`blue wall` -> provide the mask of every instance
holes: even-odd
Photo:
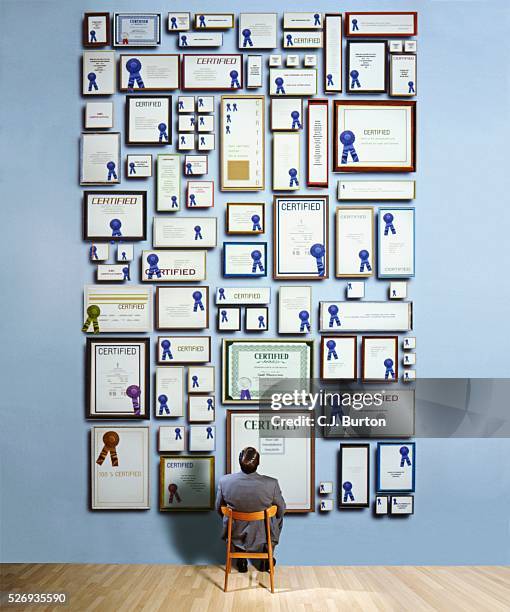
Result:
[[[81,190],[78,184],[78,145],[84,101],[79,98],[82,10],[104,10],[105,5],[65,0],[45,1],[3,0],[0,6],[2,107],[1,201],[2,231],[1,404],[1,560],[15,562],[212,562],[222,560],[224,546],[217,540],[218,520],[214,514],[163,515],[157,511],[157,452],[152,453],[152,510],[148,512],[89,512],[88,432],[93,423],[84,421],[84,338],[81,332],[82,285],[93,280],[93,267],[87,261],[87,247],[81,240]],[[419,376],[508,376],[509,303],[508,194],[509,80],[509,1],[351,1],[343,5],[323,0],[308,7],[326,12],[342,10],[419,10],[418,194],[418,269],[409,296],[414,299]],[[510,562],[508,512],[510,505],[509,440],[428,440],[418,440],[419,461],[415,515],[407,520],[375,520],[369,511],[288,517],[278,556],[282,564],[501,564]],[[274,1],[258,0],[255,4],[199,1],[172,4],[176,10],[273,11]],[[316,480],[335,480],[337,441],[318,441]],[[112,10],[143,10],[167,12],[170,5],[159,0],[144,3],[120,0],[107,5]],[[339,297],[345,283],[331,281],[314,289],[314,300]],[[208,255],[209,284],[214,288],[220,279],[220,249]],[[218,409],[217,475],[224,467],[223,408]],[[382,300],[386,283],[370,280],[367,295]],[[122,128],[123,105],[119,94],[115,98],[117,130]],[[222,225],[226,195],[218,194],[215,211]],[[224,51],[235,50],[235,33],[226,33]],[[161,51],[173,49],[173,39],[164,31]],[[283,0],[278,11],[293,10],[297,4]],[[273,300],[271,331],[276,334],[276,308]],[[158,423],[150,421],[154,450]],[[334,205],[336,176],[332,175],[330,195]],[[211,164],[211,177],[217,177],[217,160]],[[151,182],[148,202],[153,203]]]

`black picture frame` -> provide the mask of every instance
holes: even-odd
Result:
[[[386,40],[374,40],[356,39],[354,40],[348,40],[346,47],[346,75],[345,73],[346,85],[345,90],[347,94],[358,94],[362,95],[367,94],[373,94],[388,93],[389,72],[388,67],[388,46]],[[384,89],[365,89],[361,87],[357,88],[351,87],[350,65],[351,61],[351,47],[361,44],[366,45],[376,45],[382,47],[384,58],[383,67],[384,65]]]
[[[132,146],[167,146],[172,145],[172,134],[173,130],[172,119],[172,95],[126,95],[125,114],[125,144]],[[160,141],[155,135],[155,140],[145,141],[135,141],[131,140],[129,127],[130,121],[130,109],[131,105],[134,101],[139,100],[146,102],[154,99],[166,99],[168,102],[168,113],[166,118],[167,132],[167,140]]]
[[[364,443],[359,444],[355,443],[351,443],[347,444],[341,443],[340,447],[338,473],[339,478],[337,490],[338,490],[338,503],[340,509],[353,509],[368,508],[370,505],[370,444]],[[344,502],[344,496],[343,481],[344,483],[343,468],[344,461],[343,457],[344,450],[358,448],[365,449],[366,453],[366,502],[360,503],[355,502],[351,503]]]
[[[126,242],[145,241],[147,238],[147,193],[145,190],[135,191],[117,191],[85,190],[83,194],[83,239],[87,241],[102,242]],[[95,236],[89,232],[89,198],[95,195],[102,195],[109,198],[116,198],[128,195],[141,196],[142,202],[142,230],[141,234],[132,236],[131,235],[111,236]]]

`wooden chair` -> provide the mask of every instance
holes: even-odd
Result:
[[[223,515],[228,517],[227,545],[225,573],[224,592],[227,592],[228,578],[231,568],[231,559],[258,559],[267,560],[269,565],[270,581],[271,593],[274,593],[274,570],[270,523],[270,518],[275,516],[278,508],[274,505],[264,510],[250,513],[233,511],[230,507],[222,506],[221,509]],[[231,537],[233,520],[245,521],[249,522],[265,520],[267,540],[267,552],[260,553],[232,552],[232,548]]]

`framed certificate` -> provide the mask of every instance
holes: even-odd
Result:
[[[216,246],[217,242],[217,217],[175,217],[170,218],[164,217],[154,217],[153,224],[153,248],[212,248]]]
[[[392,54],[390,57],[390,95],[397,97],[411,97],[416,95],[417,91],[417,78],[416,55],[407,53],[405,54]]]
[[[310,99],[308,103],[307,144],[307,187],[328,187],[329,183],[329,133],[328,100],[316,99]]]
[[[324,336],[321,338],[320,357],[320,376],[322,380],[334,380],[353,381],[357,380],[357,336]]]
[[[346,86],[347,93],[383,93],[387,91],[387,45],[386,41],[371,41],[351,40],[347,42],[347,63]]]
[[[329,201],[328,196],[309,197],[291,197],[275,196],[273,206],[273,224],[274,230],[273,279],[297,279],[322,280],[329,277],[329,248],[328,235]]]
[[[222,370],[223,374],[222,387],[222,402],[226,404],[252,404],[267,403],[268,398],[264,396],[264,391],[268,389],[270,384],[277,384],[286,379],[292,379],[306,386],[313,374],[313,340],[270,340],[260,339],[227,340],[223,339]]]
[[[312,29],[322,29],[322,14],[315,12],[285,12],[283,16],[283,28],[291,30]]]
[[[184,413],[183,409],[184,405],[184,366],[160,366],[156,368],[156,386],[154,398],[155,404],[155,417],[173,418],[182,417]]]
[[[146,222],[147,218],[146,191],[118,191],[112,192],[84,191],[84,240],[99,241],[133,241],[146,240]]]
[[[234,28],[234,22],[235,18],[233,13],[196,13],[194,27],[199,30],[204,29],[217,29],[221,30]]]
[[[262,87],[263,83],[263,64],[262,55],[253,55],[251,54],[247,56],[246,85],[247,89],[257,89]]]
[[[84,290],[84,322],[82,332],[105,333],[125,332],[126,333],[139,332],[143,333],[152,331],[152,290],[146,287],[135,285],[123,287],[116,285],[94,285],[85,285]]]
[[[215,421],[215,412],[214,397],[209,395],[200,394],[188,395],[188,421],[191,423],[210,423]]]
[[[184,160],[184,173],[188,176],[202,176],[208,173],[208,155],[185,155]],[[200,117],[200,119],[213,119],[213,116],[206,116],[204,117]]]
[[[271,131],[283,131],[300,130],[303,126],[303,100],[300,98],[271,98],[270,103]]]
[[[240,307],[224,306],[217,310],[217,330],[220,332],[226,332],[241,331],[241,311]]]
[[[181,191],[181,155],[177,154],[161,154],[157,156],[156,172],[156,210],[159,212],[177,212],[181,207],[180,195]]]
[[[320,302],[320,331],[356,332],[360,331],[381,332],[389,331],[394,332],[404,332],[412,330],[412,302],[401,302],[393,301],[389,302],[341,301],[331,302]]]
[[[412,101],[344,101],[334,100],[334,172],[414,172],[416,168],[416,103]]]
[[[263,234],[265,231],[265,203],[248,203],[228,202],[226,212],[226,233],[233,235],[237,234],[242,235],[248,235]]]
[[[120,183],[120,133],[89,132],[81,134],[80,147],[80,185],[108,185]]]
[[[206,259],[207,251],[203,250],[181,250],[173,249],[171,250],[146,250],[142,251],[141,264],[141,278],[142,282],[191,282],[202,281],[206,279]]]
[[[277,33],[278,27],[277,20],[278,16],[277,13],[240,13],[238,28],[239,33],[238,44],[240,49],[252,48],[255,49],[274,49],[277,45]]]
[[[203,31],[199,32],[189,32],[179,35],[178,40],[178,46],[182,48],[195,47],[219,47],[223,45],[223,34],[219,32]]]
[[[157,96],[150,95],[146,96],[126,96],[126,144],[131,145],[169,145],[172,141],[172,115],[171,104],[172,98],[169,96]]]
[[[214,207],[214,181],[201,181],[191,180],[187,182],[186,195],[186,208],[210,208]]]
[[[338,184],[337,196],[339,201],[348,200],[411,200],[415,198],[415,181],[394,181],[362,180],[358,181],[340,180]]]
[[[269,304],[271,300],[271,287],[219,287],[217,290],[215,300],[216,305],[262,305]]]
[[[121,54],[119,63],[120,79],[120,91],[125,92],[132,92],[136,89],[147,91],[171,91],[179,88],[179,54],[134,54],[127,55]]]
[[[311,332],[312,318],[312,288],[309,286],[297,286],[281,285],[279,289],[278,304],[278,334],[306,334]]]
[[[211,452],[215,450],[216,429],[214,425],[191,425],[189,428],[189,452]]]
[[[263,277],[267,276],[267,243],[257,242],[223,242],[223,277]]]
[[[266,306],[249,306],[245,308],[245,313],[244,328],[246,332],[264,332],[268,330],[269,322],[268,320],[269,316],[269,308]]]
[[[377,37],[389,37],[393,36],[400,37],[417,36],[417,12],[345,12],[346,28],[346,35],[352,37],[356,36]]]
[[[260,454],[259,473],[269,474],[278,480],[286,505],[286,513],[297,513],[314,512],[315,500],[315,444],[313,427],[296,435],[291,435],[285,425],[275,426],[271,422],[276,413],[282,420],[310,416],[301,412],[287,411],[231,410],[227,410],[227,473],[239,472],[239,454],[247,445],[256,448]]]
[[[410,495],[404,496],[390,496],[390,502],[389,506],[391,515],[410,515],[414,514],[414,496]]]
[[[331,93],[338,93],[342,91],[342,14],[326,14],[324,20],[324,91],[326,94]]]
[[[362,353],[361,357],[362,367],[362,382],[384,382],[389,383],[398,381],[398,336],[362,336]]]
[[[295,132],[282,132],[273,134],[273,190],[277,190],[294,191],[299,190],[301,177],[300,174],[300,147],[301,141],[300,134]]]
[[[164,456],[160,457],[160,511],[208,511],[214,509],[215,482],[214,478],[215,470],[215,460],[213,456],[202,457],[198,456]]]
[[[85,117],[84,126],[86,130],[109,129],[113,128],[113,102],[87,102],[85,109]]]
[[[133,47],[156,46],[160,44],[161,19],[161,14],[151,13],[114,13],[114,46],[131,46]]]
[[[271,96],[315,96],[317,93],[317,68],[312,68],[304,69],[270,68],[269,83],[270,87],[269,92]]]
[[[111,95],[115,93],[115,55],[114,51],[95,50],[93,51],[84,51],[82,61],[82,94],[85,96],[100,96]]]
[[[375,506],[374,510],[376,515],[387,515],[389,510],[389,497],[385,495],[375,495]]]
[[[309,48],[318,49],[323,47],[323,37],[321,31],[283,31],[282,47],[285,49],[296,49]]]
[[[149,433],[149,427],[111,426],[93,427],[91,431],[91,510],[141,510],[150,508],[149,472],[149,454],[150,450]]]
[[[89,12],[84,14],[83,27],[83,38],[82,43],[84,47],[102,47],[111,45],[111,36],[110,13],[95,13]]]
[[[416,450],[416,442],[405,442],[378,442],[377,447],[377,468],[376,487],[378,492],[415,492],[415,472]]]
[[[336,224],[335,247],[336,257],[336,278],[342,278],[366,278],[372,276],[374,264],[374,209],[370,207],[337,207],[335,220]]]
[[[158,452],[181,452],[185,450],[186,427],[180,425],[178,426],[160,426],[158,430]]]
[[[240,54],[216,54],[212,55],[200,54],[183,54],[181,67],[182,73],[181,89],[184,91],[191,91],[196,90],[205,91],[209,90],[214,91],[230,91],[243,88],[243,56]]]
[[[96,280],[99,282],[122,282],[130,279],[129,266],[125,264],[98,264],[96,268]]]
[[[369,496],[369,484],[370,444],[340,444],[340,481],[338,489],[339,493],[339,508],[362,508],[369,507],[370,503]]]
[[[150,394],[149,390],[150,378],[150,351],[148,338],[107,338],[101,339],[87,338],[87,355],[86,359],[87,367],[86,377],[87,383],[87,410],[86,419],[150,419]]]
[[[199,329],[207,329],[209,325],[209,288],[206,286],[195,286],[191,287],[156,287],[156,330],[173,330],[182,329],[186,330]]]
[[[158,342],[157,363],[160,365],[169,365],[185,363],[206,363],[210,361],[211,353],[211,340],[210,336],[158,336]]]
[[[378,214],[378,278],[408,278],[415,276],[415,209],[399,207],[380,207]]]
[[[132,154],[126,156],[126,178],[133,179],[143,179],[152,177],[152,154]]]
[[[215,366],[190,366],[188,369],[188,382],[187,389],[189,394],[203,394],[214,393],[215,389]]]
[[[221,142],[220,163],[221,191],[259,191],[265,189],[265,111],[264,96],[246,95],[244,96],[222,96],[220,109],[221,125]]]

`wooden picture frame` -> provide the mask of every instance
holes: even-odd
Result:
[[[163,54],[134,53],[132,54],[120,54],[119,58],[118,67],[119,72],[118,76],[119,88],[120,92],[139,93],[163,91],[161,92],[179,90],[180,72],[180,55],[167,53]],[[153,80],[157,81],[170,78],[165,72],[170,72],[170,66],[164,66],[158,70],[163,71],[163,75],[158,76],[156,62],[161,62],[165,61],[173,66],[175,81],[169,85],[157,84],[152,85]],[[149,69],[149,74],[146,74],[144,63],[145,59],[139,58],[150,58],[147,62],[153,62]],[[130,71],[127,66],[133,60],[138,60],[140,66],[136,71],[136,64]]]
[[[211,360],[211,336],[184,336],[166,335],[157,337],[157,365],[162,365],[203,364],[208,364]],[[177,344],[178,350],[173,353]]]
[[[112,41],[111,34],[111,21],[109,12],[86,12],[83,17],[82,46],[89,48],[98,48],[107,46],[111,46]],[[99,25],[101,31],[104,32],[104,40],[98,40],[97,33],[98,27]],[[92,19],[92,23],[88,20]],[[92,35],[92,31],[94,31],[94,35]],[[96,24],[93,23],[95,19]],[[94,38],[96,39],[94,43]]]
[[[159,511],[209,511],[214,509],[215,491],[215,457],[194,455],[190,456],[178,455],[165,455],[160,457]],[[206,492],[202,494],[202,487],[194,487],[187,495],[198,496],[197,502],[186,505],[187,493],[187,487],[196,482],[203,478]],[[178,477],[177,473],[169,475],[168,470],[177,470],[181,470],[187,477],[181,481],[182,476]],[[189,471],[194,469],[198,474]],[[172,485],[176,488],[169,489]]]
[[[389,383],[397,383],[399,378],[398,336],[362,336],[361,353],[361,376],[362,382]],[[381,375],[375,376],[376,367],[374,363],[369,363],[369,358],[367,353],[370,344],[379,344],[380,359],[381,364],[377,366],[377,370],[381,369]],[[375,360],[375,356],[371,356],[370,360]],[[382,346],[385,343],[387,347]]]
[[[345,30],[346,36],[353,37],[397,37],[401,38],[415,36],[418,34],[418,16],[417,12],[411,11],[408,12],[404,11],[367,11],[363,12],[345,12]],[[360,27],[358,23],[360,15],[364,19],[377,16],[381,16],[381,22],[378,26],[374,21],[371,24],[367,22],[367,28]],[[407,17],[409,23],[398,23],[398,16]],[[395,17],[395,23],[392,25],[387,22]],[[353,19],[358,19],[355,25]]]
[[[324,80],[323,85],[325,94],[336,94],[342,92],[342,79],[343,75],[342,66],[342,55],[343,49],[342,39],[343,31],[342,14],[335,14],[329,13],[324,16],[324,41],[323,62],[324,60],[323,70]],[[328,51],[329,46],[335,47],[335,51],[339,54],[334,61]]]
[[[266,228],[265,209],[265,202],[258,203],[242,202],[227,202],[226,208],[225,229],[227,235],[255,235],[265,233]],[[251,224],[252,230],[246,229],[240,229],[245,227],[249,228]],[[255,215],[258,216],[258,220],[253,218]],[[244,214],[249,219],[243,217]],[[257,226],[261,227],[258,230]]]

